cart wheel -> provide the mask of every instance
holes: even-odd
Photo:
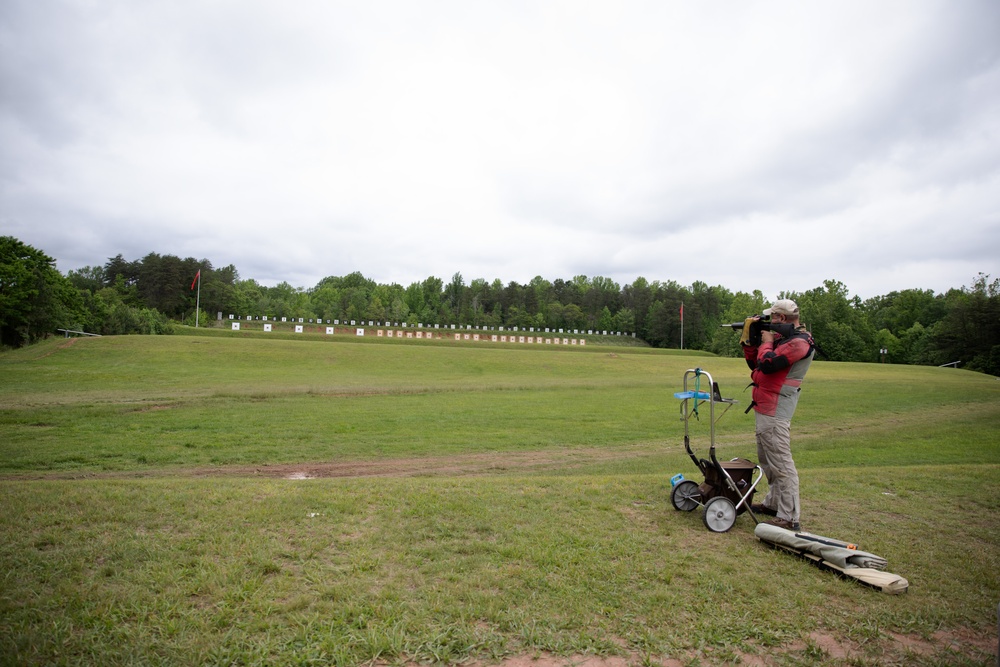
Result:
[[[737,514],[735,506],[726,496],[718,496],[706,502],[703,519],[705,524],[712,532],[726,532],[734,525]]]
[[[701,496],[699,486],[696,482],[689,480],[684,480],[677,484],[673,489],[671,495],[671,501],[676,510],[684,511],[688,512],[693,510],[700,504]]]

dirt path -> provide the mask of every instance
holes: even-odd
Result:
[[[366,477],[466,476],[504,474],[515,472],[538,472],[573,469],[613,460],[626,460],[648,455],[649,449],[631,449],[576,448],[523,452],[493,452],[447,456],[360,460],[336,462],[312,462],[277,464],[208,466],[146,469],[125,471],[78,471],[36,472],[0,475],[0,480],[83,479],[127,479],[173,477],[208,478],[219,477],[252,477],[298,479]]]
[[[466,663],[471,667],[642,667],[648,665],[663,667],[683,667],[694,664],[707,666],[740,665],[747,667],[766,667],[780,660],[784,664],[829,664],[833,665],[872,664],[894,665],[925,664],[974,664],[991,665],[996,658],[998,645],[996,636],[981,635],[965,630],[934,633],[930,638],[892,633],[861,643],[849,639],[839,638],[828,632],[820,630],[811,633],[804,639],[783,646],[760,648],[751,654],[730,646],[720,649],[710,647],[682,652],[675,656],[648,656],[637,653],[614,656],[581,655],[558,656],[543,652],[509,657],[498,663],[474,662]],[[409,662],[405,667],[417,667]]]

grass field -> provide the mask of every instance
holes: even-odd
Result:
[[[889,568],[911,582],[906,595],[889,596],[836,577],[758,543],[748,515],[723,535],[707,531],[698,512],[676,512],[669,501],[671,475],[700,476],[683,449],[677,392],[685,368],[704,367],[745,407],[747,369],[743,361],[632,347],[551,347],[308,336],[273,338],[187,331],[192,335],[56,340],[0,355],[0,501],[0,664],[233,664],[246,665],[458,663],[524,665],[820,665],[994,665],[1000,582],[1000,380],[962,370],[816,362],[810,371],[792,433],[802,484],[805,529],[851,540],[889,560]],[[753,421],[739,405],[717,421],[720,455],[754,457]],[[705,419],[694,424],[695,447],[708,448]]]

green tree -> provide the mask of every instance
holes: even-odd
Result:
[[[586,329],[586,316],[581,307],[575,303],[571,303],[563,307],[562,328],[568,331],[578,330],[582,330]]]
[[[876,332],[876,341],[880,350],[880,361],[892,363],[903,361],[903,342],[888,329],[883,328]],[[882,355],[881,350],[886,350],[884,357]]]
[[[564,327],[565,318],[564,315],[565,308],[559,301],[551,301],[546,308],[546,313],[543,327],[547,327],[551,329],[556,329]]]
[[[55,267],[55,260],[37,249],[9,236],[0,237],[0,345],[16,347],[31,343],[54,333],[57,328],[72,328],[82,319],[83,303],[77,290]]]
[[[916,322],[913,326],[899,334],[899,346],[898,356],[893,356],[890,360],[911,364],[930,365],[935,363],[937,358],[937,352],[933,345],[933,328],[924,327],[920,322]]]
[[[156,253],[148,253],[140,262],[137,285],[140,297],[146,306],[157,310],[169,316],[177,316],[183,314],[186,301],[185,287],[190,291],[190,280],[195,276],[194,272],[185,282],[185,274],[179,258],[170,255],[162,256]]]
[[[208,260],[199,260],[190,280],[193,280],[197,271],[201,269],[201,289],[200,296],[201,308],[204,312],[209,314],[209,319],[214,320],[221,311],[225,318],[232,309],[237,296],[236,285],[239,280],[239,275],[235,266],[231,264],[216,270]],[[188,299],[187,312],[193,313],[196,302],[196,291],[191,290],[191,282],[186,279],[187,299]],[[262,315],[267,314],[257,311],[246,314]],[[207,322],[203,316],[200,321]],[[184,262],[189,264],[190,258]]]
[[[652,303],[647,314],[647,327],[646,340],[655,347],[678,347],[680,338],[679,320],[674,311],[663,303],[663,301],[657,300]]]
[[[707,349],[710,345],[719,326],[722,321],[722,313],[725,306],[732,299],[732,295],[724,288],[719,286],[711,287],[700,281],[695,281],[688,292],[683,295],[685,311],[684,328],[684,346],[688,349]]]
[[[223,310],[223,317],[226,318],[230,315],[241,316],[256,314],[271,316],[275,315],[275,311],[265,299],[264,294],[265,289],[254,279],[238,280],[234,282],[231,299]]]
[[[399,323],[406,322],[409,317],[409,309],[401,295],[395,295],[392,299],[388,312],[388,317],[394,325],[398,325]]]
[[[530,301],[534,314],[536,315],[535,322],[536,327],[544,328],[547,315],[547,308],[553,297],[553,288],[552,283],[540,276],[536,276],[530,281],[529,285],[532,292]]]
[[[506,311],[504,315],[504,326],[509,329],[514,327],[523,328],[525,327],[525,322],[530,320],[530,315],[517,305],[511,305]]]
[[[829,360],[842,361],[862,361],[873,362],[878,360],[879,348],[874,331],[862,313],[860,300],[856,297],[849,299],[847,287],[839,281],[826,280],[822,286],[801,294],[790,293],[782,294],[780,298],[790,298],[796,301],[800,310],[800,319],[812,333],[820,349]]]
[[[104,335],[120,335],[139,334],[143,335],[172,333],[172,326],[168,318],[154,309],[132,305],[123,298],[120,290],[113,288],[105,288],[93,294],[92,306],[96,321],[93,326],[94,332]]]
[[[581,279],[580,286],[584,293],[583,298],[583,306],[588,319],[588,328],[604,329],[600,322],[604,308],[615,311],[620,307],[621,299],[621,290],[618,284],[608,278],[601,276],[596,276],[591,280],[584,282],[585,277],[580,276],[576,278]]]
[[[515,281],[511,281],[502,291],[500,297],[501,304],[505,314],[512,308],[524,309],[524,300],[524,292],[520,284]]]
[[[405,291],[404,302],[409,312],[415,316],[419,317],[424,310],[426,304],[424,296],[424,292],[423,283],[415,282],[409,285]]]
[[[926,327],[933,326],[946,315],[946,304],[943,296],[936,296],[932,290],[909,289],[901,291],[895,291],[883,296],[879,296],[866,300],[862,305],[861,309],[866,315],[870,325],[875,329],[886,329],[898,337],[903,332],[918,322]]]
[[[457,316],[461,311],[463,303],[466,299],[466,287],[461,273],[456,272],[453,276],[451,281],[444,290],[444,304],[449,308],[450,312]]]
[[[376,284],[371,293],[371,303],[369,307],[370,318],[379,321],[405,321],[405,315],[402,311],[404,291],[400,285],[396,284],[387,285]],[[377,313],[375,317],[370,316]],[[373,306],[377,302],[378,306]]]
[[[616,331],[622,332],[624,334],[635,334],[635,317],[633,311],[629,308],[623,308],[614,314],[612,328]]]
[[[126,286],[136,285],[139,279],[140,263],[126,261],[121,253],[115,257],[110,258],[104,267],[103,272],[106,286],[113,287],[120,276]]]
[[[474,279],[469,286],[468,315],[468,323],[474,326],[483,326],[485,323],[490,297],[489,293],[490,289],[489,284],[483,279]]]
[[[639,277],[630,285],[626,285],[622,291],[622,305],[634,313],[634,330],[641,337],[645,339],[646,335],[646,317],[653,300],[652,289],[649,282],[644,277]]]
[[[105,275],[104,268],[100,266],[87,266],[77,270],[70,270],[67,274],[67,278],[73,286],[80,290],[94,293],[105,287]]]
[[[757,290],[752,293],[740,292],[733,295],[728,306],[723,311],[720,323],[730,323],[741,322],[750,316],[760,314],[767,306],[764,296],[761,291]],[[723,356],[738,357],[744,356],[739,342],[740,334],[729,328],[723,328],[721,326],[714,329],[707,350]]]
[[[334,320],[341,319],[341,290],[330,284],[326,284],[320,283],[310,294],[311,301],[316,314],[319,318]]]
[[[948,311],[946,316],[934,329],[932,340],[938,351],[938,363],[962,362],[966,368],[1000,376],[1000,279],[990,280],[990,275],[979,273],[971,288],[951,289],[945,296]]]
[[[378,295],[373,295],[368,304],[364,319],[371,321],[375,321],[380,322],[386,319],[386,308]]]
[[[262,299],[263,310],[261,314],[275,317],[302,318],[315,317],[309,295],[303,288],[297,288],[284,281],[273,287],[260,287],[265,298]]]
[[[424,280],[422,284],[425,307],[422,319],[425,324],[443,324],[440,318],[441,312],[444,285],[442,279],[431,276]]]
[[[610,309],[608,306],[604,306],[597,321],[597,329],[602,332],[607,331],[614,331],[614,320]]]
[[[370,301],[368,293],[365,288],[359,286],[347,288],[344,292],[346,299],[345,320],[360,322],[368,319],[368,312]]]

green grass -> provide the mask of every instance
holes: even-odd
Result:
[[[126,469],[144,465],[258,463],[435,454],[580,445],[617,445],[661,439],[667,403],[674,410],[671,388],[662,379],[691,360],[680,357],[569,349],[551,350],[421,345],[390,345],[246,339],[163,337],[153,345],[139,336],[81,340],[69,346],[55,342],[9,355],[0,424],[9,435],[0,446],[0,470],[77,469]]]
[[[759,544],[745,515],[728,534],[710,533],[697,513],[676,513],[669,501],[670,475],[699,476],[684,452],[676,392],[684,369],[701,365],[746,406],[747,366],[740,360],[658,353],[644,348],[537,348],[210,336],[63,339],[0,355],[0,564],[0,664],[325,664],[498,662],[513,656],[623,656],[637,664],[737,664],[742,656],[766,657],[775,664],[995,664],[985,649],[949,647],[940,631],[994,637],[1000,577],[1000,381],[960,370],[817,362],[809,372],[792,440],[801,476],[806,529],[856,541],[911,581],[907,595],[887,596],[845,581]],[[204,474],[216,466],[397,461],[433,461],[423,475],[305,479]],[[717,442],[722,455],[754,457],[751,418],[738,406],[718,420]],[[935,649],[918,655],[890,642],[891,632],[928,639]],[[493,462],[469,474],[432,471],[469,455]],[[810,634],[830,635],[855,649],[849,658],[835,659]],[[707,410],[693,427],[695,448],[707,447]]]

